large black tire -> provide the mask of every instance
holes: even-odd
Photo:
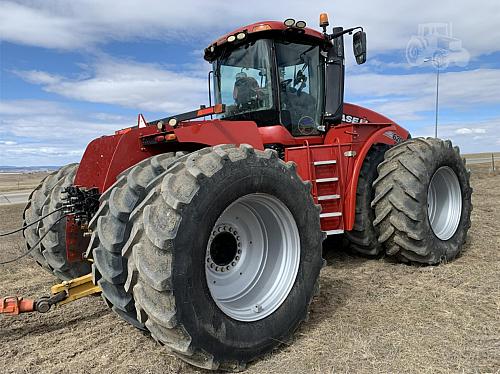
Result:
[[[32,250],[30,254],[36,261],[41,266],[62,280],[69,280],[89,273],[91,269],[89,263],[85,260],[73,262],[67,261],[65,237],[66,219],[64,218],[54,225],[54,224],[63,214],[62,210],[48,216],[38,223],[24,230],[24,235],[27,245],[29,251],[50,228],[50,230],[36,249]],[[63,203],[62,198],[62,190],[68,186],[72,185],[78,168],[78,164],[68,164],[45,178],[30,195],[23,214],[24,225],[35,221],[41,217],[61,207]]]
[[[130,238],[123,250],[123,254],[128,260],[128,275],[125,288],[133,291],[138,318],[149,330],[153,338],[165,345],[183,360],[201,368],[234,370],[241,369],[250,361],[268,352],[280,342],[286,341],[306,318],[323,262],[321,252],[324,235],[320,230],[319,207],[314,205],[309,183],[304,183],[296,173],[294,165],[280,160],[274,150],[258,151],[247,145],[238,146],[222,145],[197,151],[177,163],[159,178],[142,204],[131,215],[133,226]],[[284,204],[293,216],[300,234],[300,264],[290,291],[279,308],[265,318],[250,322],[241,322],[223,313],[210,294],[205,274],[207,245],[215,223],[228,206],[239,198],[257,192],[271,195]]]
[[[390,147],[384,144],[375,144],[369,151],[365,158],[359,175],[356,196],[355,219],[353,230],[344,232],[348,242],[349,248],[355,252],[368,256],[376,256],[380,254],[382,250],[382,245],[378,242],[378,238],[373,223],[375,216],[374,209],[370,206],[374,196],[374,188],[371,186],[378,176],[377,166],[384,160],[384,154]]]
[[[376,217],[374,224],[379,234],[378,239],[384,246],[387,254],[405,262],[412,262],[426,264],[436,264],[454,259],[459,253],[466,239],[467,232],[471,225],[470,216],[472,208],[471,199],[472,189],[469,183],[469,173],[466,169],[457,147],[453,147],[450,141],[431,138],[416,138],[404,142],[386,152],[385,159],[378,167],[379,176],[374,183],[375,197],[372,203]],[[428,207],[428,190],[433,176],[438,174],[438,169],[446,171],[451,177],[456,176],[458,189],[456,200],[461,201],[461,211],[458,209],[456,230],[450,232],[451,237],[440,239],[434,231],[429,218]],[[440,183],[442,188],[447,183]],[[447,200],[441,198],[441,203]],[[453,190],[447,187],[446,191]]]
[[[115,183],[101,196],[99,210],[93,218],[89,226],[93,232],[88,252],[92,255],[94,262],[92,268],[94,284],[98,284],[102,290],[102,297],[110,308],[126,321],[143,330],[143,324],[137,321],[132,295],[124,290],[124,283],[127,277],[127,267],[126,260],[121,256],[122,249],[129,237],[131,228],[129,218],[130,214],[142,201],[148,192],[149,185],[156,177],[162,173],[184,153],[166,153],[151,157],[142,161],[120,174]]]

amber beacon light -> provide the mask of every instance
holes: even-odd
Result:
[[[323,32],[326,32],[326,27],[329,26],[329,22],[328,15],[327,13],[321,13],[320,16],[320,21],[319,26],[323,28]]]

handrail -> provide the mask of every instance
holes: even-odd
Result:
[[[315,201],[316,204],[317,202],[317,190],[316,177],[315,175],[313,163],[311,159],[311,153],[310,146],[308,140],[304,140],[304,146],[306,147],[307,151],[307,157],[309,180],[311,182],[312,186],[313,198]]]
[[[339,203],[341,206],[342,215],[341,218],[342,224],[342,228],[344,228],[344,219],[345,213],[344,209],[345,205],[344,203],[345,195],[344,183],[343,168],[343,157],[341,145],[340,141],[338,137],[334,137],[332,144],[336,143],[338,150],[338,177],[339,193],[341,196],[341,200],[340,198]]]

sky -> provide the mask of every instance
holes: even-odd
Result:
[[[90,140],[137,123],[137,113],[143,113],[147,121],[194,109],[208,102],[207,75],[211,66],[203,60],[203,50],[210,42],[238,27],[259,21],[293,19],[306,21],[309,27],[317,28],[320,12],[329,12],[330,26],[363,26],[367,33],[368,61],[363,65],[356,65],[352,56],[351,39],[346,37],[346,75],[345,100],[378,111],[410,130],[412,136],[434,136],[437,60],[440,64],[439,105],[439,137],[450,139],[465,153],[500,151],[500,2],[491,0],[463,1],[390,1],[386,0],[332,1],[254,1],[247,3],[222,1],[120,0],[84,0],[0,1],[0,165],[26,166],[59,165],[78,161]]]

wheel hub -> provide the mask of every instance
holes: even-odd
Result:
[[[294,217],[285,204],[275,197],[267,194],[256,193],[241,197],[227,207],[225,211],[220,215],[211,231],[206,250],[206,262],[205,271],[207,284],[213,299],[221,311],[233,319],[246,322],[257,321],[270,315],[285,301],[296,279],[300,261],[300,237]]]
[[[211,234],[208,246],[209,250],[207,252],[207,267],[209,271],[222,272],[229,271],[237,265],[241,255],[241,239],[236,229],[230,224],[221,224],[214,229]]]

